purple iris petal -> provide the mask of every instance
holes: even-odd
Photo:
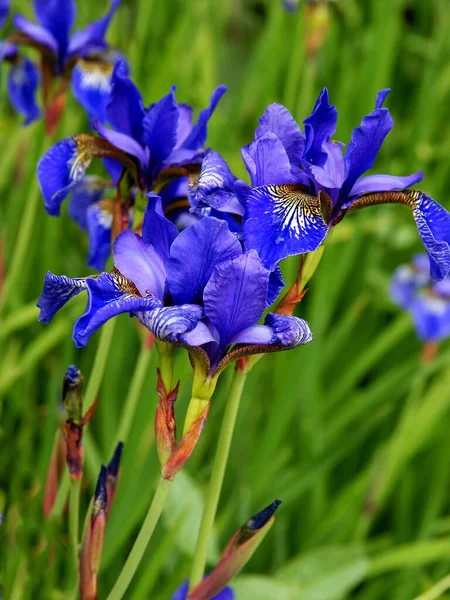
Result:
[[[174,343],[180,342],[184,334],[194,329],[203,315],[203,310],[201,306],[188,304],[184,304],[179,306],[162,307],[149,311],[133,311],[137,317],[155,336],[158,340]]]
[[[273,304],[278,297],[285,284],[280,267],[278,266],[270,273],[268,293],[267,306]]]
[[[450,336],[450,302],[446,299],[426,294],[422,294],[417,297],[410,308],[415,328],[419,337],[424,341],[437,342],[445,338]]]
[[[36,305],[40,310],[39,321],[48,324],[59,309],[60,310],[72,297],[87,289],[87,280],[84,278],[69,278],[65,276],[57,276],[49,271],[45,276],[43,291]]]
[[[80,152],[77,144],[74,138],[67,138],[62,140],[50,148],[38,162],[37,171],[38,178],[45,204],[45,208],[49,215],[59,216],[60,212],[60,205],[69,192],[84,176],[85,171],[89,165],[90,160],[84,160],[83,156]]]
[[[170,252],[170,256],[166,265],[168,284],[175,303],[179,304],[189,302],[198,303],[202,302],[202,293],[215,268],[219,264],[234,258],[242,254],[241,246],[238,240],[229,230],[227,225],[224,221],[211,217],[205,217],[180,233],[173,243]]]
[[[94,129],[105,139],[117,148],[137,158],[139,161],[141,169],[145,172],[148,162],[148,152],[133,138],[126,134],[115,131],[106,127],[98,120],[93,122]]]
[[[342,186],[340,197],[340,204],[344,204],[357,180],[362,174],[371,168],[386,136],[393,127],[393,121],[388,109],[379,107],[362,119],[361,125],[353,130],[351,141],[345,153],[344,159],[346,172],[346,178]],[[377,106],[379,105],[380,95],[377,98]]]
[[[114,264],[122,275],[134,283],[142,296],[152,295],[163,301],[165,291],[166,275],[163,261],[153,246],[145,242],[142,237],[134,233],[130,230],[126,230],[119,234],[114,243]]]
[[[163,97],[150,108],[143,121],[144,139],[150,151],[150,163],[152,168],[159,166],[168,157],[175,146],[177,141],[177,130],[179,113],[174,94],[175,86],[173,86],[170,93]]]
[[[282,143],[275,134],[268,132],[245,147],[241,151],[242,157],[250,176],[253,187],[274,184],[283,184],[297,182],[291,171],[291,166],[289,158]]]
[[[115,65],[111,79],[111,90],[110,101],[107,107],[107,113],[108,121],[115,130],[132,138],[140,144],[143,142],[143,121],[145,116],[145,112],[141,94],[135,85],[128,76],[128,68],[124,60],[120,60]]]
[[[395,272],[392,279],[390,287],[390,296],[395,303],[402,308],[406,309],[410,307],[414,299],[419,286],[417,278],[417,274],[413,268],[409,265],[401,265]]]
[[[86,214],[87,225],[89,245],[88,266],[97,270],[101,271],[105,268],[106,262],[111,253],[112,219],[112,213],[107,210],[97,203],[92,205],[87,209]]]
[[[420,171],[411,175],[407,176],[374,175],[361,178],[357,180],[350,193],[350,196],[357,196],[366,193],[380,191],[388,191],[405,189],[423,180],[423,171]]]
[[[292,164],[298,163],[303,153],[305,142],[305,137],[303,133],[287,108],[277,103],[273,103],[267,107],[263,115],[259,120],[259,126],[255,133],[255,138],[262,137],[265,133],[272,132],[280,139]]]
[[[187,138],[183,141],[182,148],[194,150],[203,147],[206,141],[207,135],[207,130],[208,122],[221,98],[228,88],[223,85],[219,85],[214,91],[211,97],[209,107],[202,110],[199,115],[197,122],[193,127]]]
[[[278,262],[288,256],[313,251],[321,244],[328,234],[328,227],[324,221],[318,201],[312,197],[291,189],[287,186],[268,185],[254,188],[249,195],[247,207],[247,218],[243,229],[245,248],[255,248],[267,268],[272,270]]]
[[[76,16],[76,5],[75,0],[34,0],[34,12],[40,24],[53,35],[58,44],[58,50],[59,66],[62,68],[66,58],[69,41],[69,34]]]
[[[262,325],[257,324],[249,327],[240,332],[230,340],[230,344],[268,344],[273,337],[273,333],[271,329]]]
[[[274,313],[270,313],[266,316],[264,326],[272,328],[273,335],[269,343],[282,346],[286,349],[294,348],[312,341],[312,334],[307,322],[299,318],[287,315],[279,315]]]
[[[8,16],[10,8],[10,0],[0,0],[0,30]]]
[[[36,102],[35,95],[40,80],[39,70],[33,62],[26,57],[20,57],[19,61],[10,68],[7,79],[7,89],[9,98],[15,110],[24,116],[25,120],[24,124],[27,125],[39,117],[41,112]]]
[[[70,55],[85,56],[89,53],[103,50],[107,45],[105,39],[106,33],[112,19],[117,9],[120,4],[121,0],[112,0],[109,11],[101,18],[94,22],[89,24],[85,29],[75,32],[70,39],[68,51]]]
[[[176,147],[180,147],[186,139],[190,133],[192,129],[193,125],[193,109],[188,105],[179,102],[178,106],[179,118],[178,117],[176,140]]]
[[[192,207],[201,206],[209,206],[219,211],[222,211],[243,216],[245,213],[245,205],[241,203],[234,191],[234,185],[236,178],[232,173],[224,159],[216,152],[211,151],[207,154],[202,163],[202,167],[197,186],[196,192],[192,194],[191,203]]]
[[[14,16],[13,22],[14,27],[25,34],[37,43],[46,47],[56,54],[58,53],[58,42],[49,30],[37,24],[30,21],[21,15],[19,14]]]
[[[73,70],[71,82],[73,94],[79,103],[83,106],[91,120],[99,119],[103,123],[107,121],[106,108],[110,96],[111,86],[111,66],[100,62],[78,60]]]
[[[159,300],[153,296],[144,298],[123,290],[118,283],[116,276],[110,273],[102,273],[97,279],[86,279],[88,295],[88,303],[85,313],[76,321],[73,332],[73,338],[78,348],[79,347],[85,346],[92,334],[111,318],[119,314],[126,313],[134,313],[142,311],[151,311],[160,305]]]
[[[186,580],[176,591],[173,595],[171,600],[185,600],[187,599],[189,584],[189,580]],[[218,594],[214,596],[211,600],[235,600],[235,596],[234,592],[231,587],[227,586]]]
[[[317,166],[323,167],[327,159],[327,154],[322,148],[323,144],[329,141],[331,137],[335,132],[337,119],[337,110],[335,106],[330,105],[328,97],[328,91],[325,87],[320,94],[312,113],[304,122],[305,126],[305,146],[303,156],[304,160]]]
[[[220,337],[219,353],[224,352],[231,342],[240,332],[257,323],[261,316],[266,306],[269,279],[270,273],[263,265],[255,250],[251,250],[239,256],[218,264],[215,268],[203,292],[205,314],[216,328]]]
[[[206,344],[212,344],[216,349],[220,341],[219,333],[215,327],[210,323],[208,319],[205,319],[198,322],[195,328],[181,336],[180,340],[188,345],[193,347],[202,346]]]
[[[105,185],[103,181],[96,176],[85,176],[73,189],[71,195],[68,210],[68,212],[71,218],[78,222],[82,230],[87,230],[87,217],[86,212],[90,205],[97,203],[101,199],[105,189]]]
[[[170,248],[178,234],[177,227],[165,217],[163,212],[161,198],[152,193],[147,194],[148,200],[142,228],[142,237],[145,242],[152,245],[165,264],[169,255]]]
[[[430,272],[433,280],[441,280],[448,276],[450,272],[450,213],[431,198],[422,192],[417,192],[415,202],[412,208],[418,231],[429,257],[430,263]]]

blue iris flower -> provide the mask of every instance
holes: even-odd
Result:
[[[298,318],[268,313],[263,325],[257,324],[266,308],[273,300],[273,290],[270,284],[270,273],[262,264],[255,250],[244,252],[239,241],[229,229],[225,221],[212,217],[205,217],[179,233],[174,225],[163,214],[160,197],[150,197],[145,214],[141,236],[129,230],[120,233],[114,243],[114,270],[110,272],[87,278],[72,278],[47,274],[42,295],[37,304],[41,311],[39,319],[47,324],[66,302],[82,291],[88,291],[87,311],[76,321],[73,338],[78,347],[84,346],[95,331],[109,319],[121,313],[129,313],[135,316],[160,340],[185,346],[202,358],[211,373],[217,373],[230,361],[243,355],[289,349],[311,341],[311,332],[306,322]]]
[[[62,84],[59,93],[64,93],[68,83],[69,72],[72,72],[72,87],[74,95],[91,118],[104,120],[106,103],[109,96],[111,75],[115,62],[119,59],[119,54],[109,50],[105,38],[111,20],[121,1],[113,0],[109,10],[103,17],[70,35],[76,16],[76,4],[74,0],[34,0],[34,12],[37,22],[30,21],[20,14],[14,16],[13,20],[14,30],[9,38],[12,43],[5,42],[0,53],[1,59],[11,64],[7,85],[8,95],[15,109],[25,117],[25,125],[40,117],[40,111],[35,96],[40,80],[44,83],[45,110],[49,111],[53,100],[50,96],[51,81],[56,78],[62,78]],[[35,47],[41,52],[43,77],[35,63],[20,54],[16,44]],[[5,12],[0,5],[0,18]]]
[[[133,171],[134,184],[131,188],[130,197],[121,199],[132,208],[137,189],[144,194],[153,188],[162,172],[170,167],[197,166],[199,172],[201,162],[206,153],[204,146],[206,141],[208,122],[225,90],[225,86],[219,86],[212,95],[209,107],[201,111],[194,125],[192,107],[176,102],[174,90],[146,109],[141,94],[128,75],[126,65],[121,61],[115,65],[111,80],[111,90],[105,112],[105,119],[110,127],[103,125],[98,119],[94,124],[100,137],[83,134],[62,140],[56,144],[43,156],[38,165],[38,176],[47,212],[56,216],[60,214],[60,206],[66,196],[72,191],[70,213],[89,234],[90,246],[89,265],[102,270],[109,253],[112,217],[110,202],[100,203],[104,191],[118,184],[121,179],[123,166],[116,158],[121,156],[127,169]],[[192,215],[187,221],[189,205],[187,199],[188,179],[186,170],[186,176],[175,178],[161,193],[164,209],[173,198],[179,198],[185,226],[199,218]],[[97,177],[86,176],[85,172],[94,157],[102,157],[112,180],[101,183]],[[175,211],[173,221],[179,215]]]
[[[433,282],[430,277],[427,256],[422,254],[414,257],[412,264],[400,266],[394,273],[390,287],[390,294],[396,304],[411,314],[418,337],[425,342],[438,342],[450,336],[450,276],[438,282]]]
[[[353,131],[350,143],[343,155],[341,143],[331,140],[336,129],[337,109],[328,102],[328,91],[323,89],[311,115],[304,121],[305,131],[301,130],[287,109],[279,104],[271,104],[259,121],[260,125],[255,134],[255,140],[242,150],[242,156],[251,178],[251,187],[234,177],[223,159],[217,153],[204,162],[194,203],[198,207],[220,205],[224,211],[237,203],[243,218],[243,235],[246,247],[256,249],[266,267],[271,269],[281,260],[290,255],[314,251],[326,238],[330,228],[338,223],[347,213],[366,206],[383,203],[402,203],[411,208],[422,240],[429,256],[431,274],[434,279],[443,279],[450,271],[450,214],[423,192],[405,189],[423,179],[423,171],[407,176],[373,175],[362,177],[371,168],[386,136],[394,125],[389,111],[383,104],[389,90],[382,90],[377,96],[375,110],[363,118],[361,124]]]
[[[173,595],[171,600],[186,600],[188,595],[189,587],[189,580],[185,580],[183,583],[176,591]],[[231,587],[227,586],[210,600],[235,600],[235,595],[233,590]]]

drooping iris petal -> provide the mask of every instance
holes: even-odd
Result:
[[[290,160],[282,143],[275,134],[268,132],[254,141],[242,149],[241,153],[242,157],[250,176],[253,187],[275,184],[284,184],[296,182],[296,178],[292,175]]]
[[[214,91],[211,97],[209,107],[202,110],[199,115],[197,122],[194,126],[182,145],[183,148],[193,150],[198,149],[203,147],[207,138],[207,130],[208,122],[221,98],[228,88],[224,85],[219,85]]]
[[[13,24],[15,28],[22,32],[37,44],[44,46],[56,54],[58,53],[58,41],[47,29],[37,24],[30,21],[21,15],[19,14],[14,16],[13,20]]]
[[[179,113],[174,94],[175,86],[173,86],[170,93],[163,97],[150,108],[143,121],[144,139],[150,151],[150,163],[153,169],[162,164],[164,160],[168,157],[175,146],[177,141],[177,130]]]
[[[101,272],[105,267],[106,262],[111,253],[112,221],[113,219],[112,212],[100,203],[93,204],[87,209],[86,214],[89,247],[88,266]]]
[[[80,136],[77,138],[66,138],[57,143],[48,150],[38,163],[37,170],[38,178],[45,204],[45,208],[49,215],[59,216],[61,203],[67,195],[77,184],[84,176],[85,171],[88,167],[91,161],[91,156],[83,152],[83,145]]]
[[[119,234],[114,243],[114,264],[124,277],[133,282],[141,295],[146,297],[150,294],[161,300],[164,298],[166,275],[163,261],[153,246],[145,242],[142,237],[134,233],[130,230],[126,230]]]
[[[374,175],[361,178],[357,180],[350,193],[350,196],[356,196],[365,193],[380,191],[389,191],[405,189],[423,180],[423,171],[420,171],[411,175],[407,176]]]
[[[208,206],[217,210],[239,215],[242,216],[245,214],[245,205],[241,203],[234,190],[234,183],[236,179],[223,158],[216,152],[211,151],[207,154],[202,163],[201,171],[195,192],[190,195],[191,204],[194,208],[197,207]]]
[[[255,138],[258,138],[269,132],[274,133],[281,141],[285,149],[291,163],[298,163],[304,149],[305,141],[305,137],[303,133],[287,108],[277,103],[272,103],[265,111],[263,115],[259,120],[259,126],[255,133]]]
[[[161,302],[153,296],[145,297],[137,296],[134,286],[114,273],[102,273],[98,278],[86,280],[88,295],[88,303],[85,313],[76,321],[73,332],[73,338],[78,348],[86,345],[92,334],[111,318],[122,313],[133,313],[141,311],[150,311],[159,306]]]
[[[371,168],[386,136],[393,127],[393,121],[388,109],[386,108],[377,107],[373,112],[363,118],[360,126],[353,130],[351,141],[346,150],[344,158],[346,173],[346,178],[342,186],[340,197],[340,204],[344,204],[357,180],[361,175]],[[377,105],[379,105],[380,96],[377,99]]]
[[[189,584],[189,580],[186,580],[176,591],[172,596],[172,600],[185,600],[187,599]],[[233,588],[227,587],[223,589],[220,593],[211,598],[211,600],[235,600],[235,595],[232,589]]]
[[[71,82],[73,94],[79,103],[83,106],[91,120],[98,119],[103,123],[107,121],[106,109],[111,89],[111,77],[113,65],[107,63],[92,61],[87,61],[79,59],[73,69]]]
[[[68,212],[71,218],[78,222],[82,230],[87,230],[87,211],[90,206],[100,201],[105,190],[110,184],[106,181],[96,176],[88,176],[83,178],[72,190],[68,208]]]
[[[268,293],[267,306],[273,304],[278,297],[285,284],[280,267],[278,266],[270,273]]]
[[[176,140],[176,147],[180,147],[186,139],[191,131],[193,126],[193,109],[188,105],[182,103],[178,103],[178,110],[179,116],[178,118]]]
[[[50,32],[58,43],[58,58],[59,66],[62,67],[66,58],[69,42],[69,33],[73,25],[76,15],[76,5],[75,0],[34,0],[34,10],[36,17],[41,25]]]
[[[36,305],[41,310],[38,318],[40,322],[49,323],[58,310],[62,308],[69,300],[87,288],[87,278],[71,278],[64,276],[57,276],[49,271],[45,276],[43,291]]]
[[[157,339],[173,343],[180,342],[183,335],[195,328],[197,324],[203,315],[203,310],[201,306],[188,304],[184,304],[179,306],[161,307],[148,312],[134,311],[139,320],[154,334]]]
[[[170,248],[178,233],[176,226],[164,216],[162,205],[161,198],[152,193],[147,194],[148,200],[142,227],[142,237],[145,242],[152,245],[165,264],[169,255]]]
[[[274,313],[270,313],[266,316],[264,325],[271,328],[273,332],[273,336],[269,342],[270,345],[277,345],[281,346],[285,349],[290,349],[311,342],[313,338],[310,328],[307,322],[302,319],[293,316],[285,315],[279,315]]]
[[[69,43],[69,55],[85,56],[90,53],[105,49],[107,45],[105,39],[106,33],[112,19],[119,5],[121,0],[112,0],[109,11],[103,17],[92,23],[88,24],[86,28],[75,32],[72,36]]]
[[[8,73],[7,82],[7,86],[8,96],[15,110],[25,117],[24,125],[27,125],[39,117],[41,112],[36,102],[35,94],[38,86],[40,77],[38,69],[34,63],[26,57],[20,57],[13,65]]]
[[[107,120],[116,131],[132,138],[141,144],[143,140],[143,121],[145,116],[145,112],[141,94],[135,85],[128,76],[128,68],[125,61],[119,60],[115,66],[111,78],[111,88],[110,101],[107,107]]]
[[[337,110],[335,106],[330,105],[328,97],[328,91],[325,87],[320,94],[312,113],[304,122],[305,126],[305,146],[303,156],[304,160],[317,166],[323,167],[327,159],[327,154],[322,148],[323,144],[329,141],[331,137],[335,132],[337,119]]]
[[[203,292],[205,314],[216,328],[220,337],[219,353],[225,351],[231,342],[240,332],[257,323],[261,316],[266,306],[269,279],[270,273],[263,265],[257,254],[253,249],[239,256],[218,264],[215,268]]]
[[[230,232],[226,222],[212,217],[205,217],[179,234],[171,246],[169,259],[166,265],[168,284],[175,303],[179,304],[189,302],[198,303],[202,301],[203,290],[215,268],[218,264],[238,256],[242,253],[241,245],[235,236]]]
[[[306,194],[296,186],[284,185],[270,185],[254,188],[249,195],[247,206],[247,218],[243,230],[245,247],[256,249],[265,267],[272,270],[280,260],[292,255],[314,251],[323,242],[328,232],[328,227],[323,218],[319,198]]]

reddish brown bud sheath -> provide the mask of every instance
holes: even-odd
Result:
[[[158,454],[161,465],[165,465],[171,456],[176,446],[176,425],[174,409],[174,404],[178,395],[179,385],[179,381],[175,387],[169,394],[165,389],[159,369],[157,369],[157,393],[159,397],[159,401],[156,409],[155,418],[155,436]]]
[[[90,421],[97,404],[97,400],[96,400],[81,420],[79,424],[74,422],[70,417],[62,426],[64,433],[64,439],[66,443],[67,453],[67,463],[70,474],[72,480],[80,479],[82,475],[84,452],[82,443],[83,427]]]

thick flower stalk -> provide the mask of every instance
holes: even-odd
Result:
[[[50,135],[55,129],[64,109],[67,90],[71,84],[74,95],[92,119],[105,120],[105,110],[109,95],[111,74],[115,63],[120,57],[119,53],[111,50],[105,40],[108,27],[121,1],[112,0],[111,7],[105,16],[90,24],[84,29],[70,34],[76,15],[77,8],[75,0],[34,0],[34,11],[37,22],[32,22],[19,14],[14,16],[13,23],[14,29],[2,46],[0,54],[1,59],[11,65],[7,79],[7,89],[10,100],[15,109],[25,117],[25,125],[38,118],[41,112],[36,99],[36,91],[42,83],[44,117],[47,131]],[[20,46],[29,47],[38,50],[40,57],[40,67],[20,52]]]
[[[118,61],[111,78],[111,89],[105,111],[104,125],[99,118],[93,122],[98,135],[80,134],[60,141],[47,152],[38,164],[38,176],[47,212],[58,217],[63,199],[71,192],[69,213],[88,234],[90,247],[88,265],[102,270],[111,251],[111,243],[120,231],[131,226],[136,230],[140,229],[148,191],[160,191],[164,209],[179,229],[199,219],[189,213],[188,180],[199,173],[202,160],[206,153],[205,146],[208,122],[225,90],[225,86],[219,86],[212,95],[209,107],[202,110],[194,125],[191,107],[175,102],[175,87],[163,98],[146,109],[139,90],[128,76],[126,65]],[[109,178],[84,175],[93,158],[102,158],[108,172]]]
[[[266,268],[273,269],[287,256],[314,251],[324,242],[331,228],[337,225],[346,215],[366,206],[387,203],[403,204],[411,209],[421,238],[429,257],[431,277],[436,280],[445,278],[450,273],[450,213],[422,191],[404,189],[424,179],[422,171],[406,176],[376,175],[363,176],[373,165],[386,136],[393,127],[393,121],[389,111],[383,105],[389,90],[382,90],[377,96],[375,110],[365,117],[352,134],[351,141],[343,155],[341,143],[331,140],[336,129],[337,109],[328,102],[328,91],[323,89],[311,114],[304,122],[306,131],[301,130],[287,109],[279,104],[271,104],[259,121],[260,125],[255,134],[255,140],[242,150],[242,156],[250,176],[251,186],[236,178],[219,154],[212,152],[204,159],[198,185],[190,202],[199,210],[208,206],[236,213],[236,205],[243,221],[242,232],[246,248],[256,250]]]

